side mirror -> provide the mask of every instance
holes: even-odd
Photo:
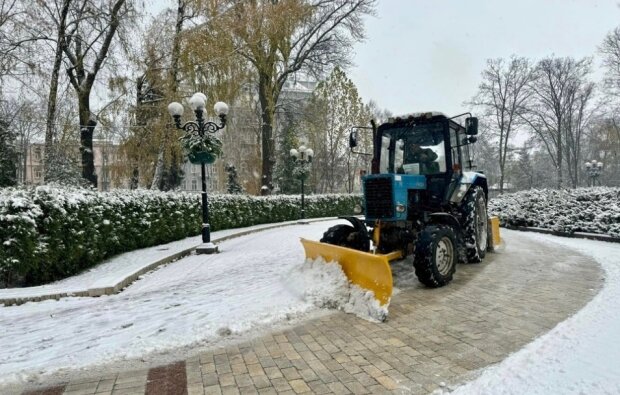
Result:
[[[465,119],[465,126],[466,130],[465,132],[466,134],[471,136],[479,134],[478,133],[478,118],[474,117],[469,117]]]
[[[352,130],[350,133],[349,138],[349,147],[352,149],[356,147],[358,145],[357,140],[357,132],[356,130]]]

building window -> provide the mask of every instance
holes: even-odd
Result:
[[[192,190],[195,190],[193,191],[197,190],[197,182],[194,178],[192,181]]]
[[[36,161],[41,161],[42,157],[42,152],[40,147],[36,147],[34,150],[34,157]]]
[[[41,168],[35,168],[34,175],[36,180],[37,179],[41,179],[42,177],[42,173]]]
[[[198,166],[193,164],[191,166],[191,172],[192,174],[196,174],[197,172],[197,170]]]

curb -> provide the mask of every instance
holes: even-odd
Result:
[[[549,229],[534,227],[526,227],[507,225],[502,225],[502,227],[507,229],[528,232],[532,232],[557,236],[563,237],[574,238],[587,239],[610,242],[620,243],[620,237],[615,237],[607,235],[581,232],[576,232],[570,233],[557,231]]]
[[[96,297],[120,293],[126,287],[135,281],[142,275],[160,266],[174,261],[190,255],[200,243],[192,247],[177,252],[147,264],[138,270],[126,275],[124,279],[114,284],[108,285],[96,286],[85,290],[65,292],[58,292],[28,297],[6,298],[0,298],[0,304],[5,306],[20,305],[29,302],[37,302],[47,300],[58,300],[64,297]],[[237,232],[212,240],[212,242],[217,243],[231,239],[266,230],[282,227],[301,224],[297,220],[273,224],[269,224],[262,227]],[[303,223],[309,223],[335,220],[339,217],[330,217],[326,218],[308,219]]]

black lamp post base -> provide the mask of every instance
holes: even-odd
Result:
[[[204,243],[197,247],[195,251],[196,251],[196,254],[209,254],[218,253],[219,251],[219,247],[213,243],[209,242],[210,243]]]

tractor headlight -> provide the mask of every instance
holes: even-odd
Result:
[[[361,214],[362,212],[362,207],[358,204],[357,203],[354,207],[353,212],[356,214]]]
[[[405,207],[403,204],[397,204],[395,207],[397,212],[402,213],[404,213],[406,208]]]

